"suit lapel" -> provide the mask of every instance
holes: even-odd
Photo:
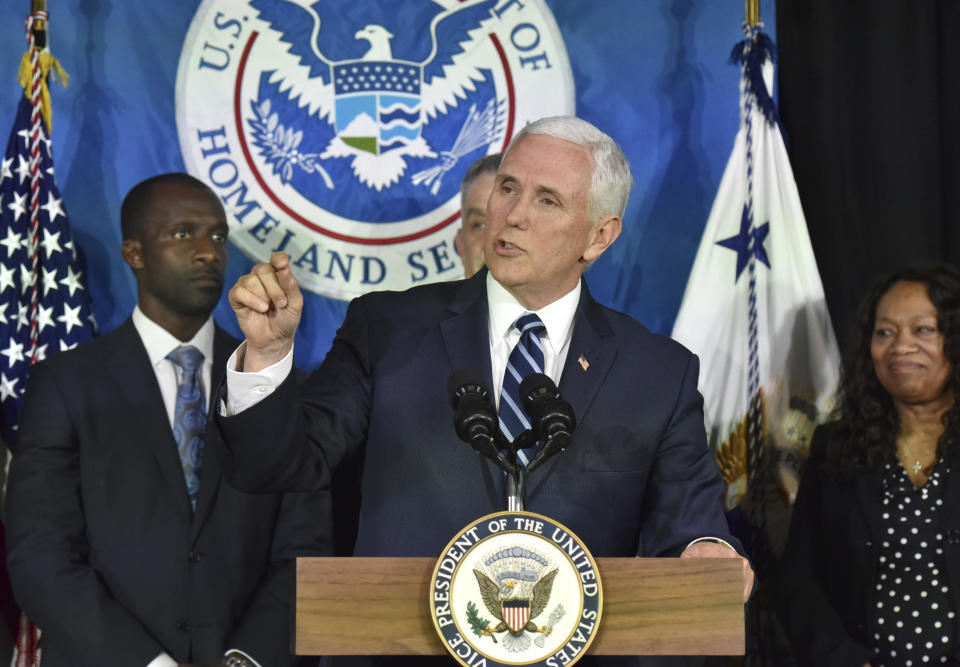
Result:
[[[487,270],[483,269],[470,279],[465,281],[448,306],[450,316],[440,322],[440,330],[450,365],[450,371],[461,369],[471,369],[477,371],[488,389],[492,391],[492,374],[489,350],[488,307],[486,292],[486,278]],[[489,501],[496,507],[503,506],[503,486],[504,474],[497,465],[485,457],[477,456],[477,463]],[[493,396],[490,403],[496,403]]]
[[[205,439],[206,443],[203,465],[200,476],[200,485],[196,512],[194,514],[191,529],[191,541],[195,540],[210,513],[222,480],[222,473],[218,456],[214,455],[209,446],[211,439],[216,436],[216,429],[211,423],[219,404],[216,391],[222,378],[225,374],[226,361],[239,343],[220,328],[215,326],[213,362],[209,403],[207,407],[207,423]]]
[[[479,372],[487,384],[488,389],[492,386],[491,365],[489,351],[488,312],[485,284],[487,270],[483,270],[469,280],[465,281],[449,305],[451,316],[440,322],[441,333],[449,360],[451,370],[464,369],[472,369]]]
[[[131,423],[137,425],[136,431],[141,434],[140,440],[132,446],[143,446],[151,451],[167,484],[176,507],[188,517],[191,513],[183,471],[154,371],[138,334],[132,322],[129,318],[117,331],[119,344],[115,346],[105,365],[110,376],[119,387],[121,399],[126,404],[117,406],[118,413],[122,413]]]
[[[572,337],[558,387],[562,397],[572,405],[578,423],[584,423],[596,396],[616,357],[616,350],[608,339],[613,336],[613,331],[603,311],[590,294],[584,280],[582,287],[580,302],[575,316]]]

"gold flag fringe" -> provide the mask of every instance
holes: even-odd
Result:
[[[40,67],[41,85],[41,112],[44,119],[49,137],[52,124],[52,113],[48,83],[48,73],[55,81],[58,77],[64,87],[68,84],[69,76],[54,56],[48,51],[42,51],[38,57]],[[29,50],[22,56],[18,76],[18,81],[24,89],[24,94],[27,99],[31,99],[32,75],[31,54]]]

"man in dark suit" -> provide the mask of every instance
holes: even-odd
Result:
[[[476,368],[497,397],[514,347],[522,337],[513,325],[524,313],[535,313],[546,327],[536,343],[543,349],[544,369],[576,411],[577,423],[571,446],[530,475],[526,509],[551,516],[577,533],[595,556],[737,557],[722,512],[723,483],[706,444],[696,358],[679,344],[652,333],[631,318],[597,304],[580,276],[618,237],[632,179],[624,155],[607,135],[576,118],[551,118],[530,124],[515,137],[502,160],[487,207],[485,254],[487,268],[468,280],[415,288],[402,293],[374,293],[354,300],[322,366],[299,388],[290,375],[293,336],[303,301],[286,256],[277,254],[238,281],[229,296],[247,340],[228,364],[226,415],[218,419],[224,438],[222,451],[227,477],[246,490],[322,487],[341,459],[361,449],[364,455],[361,504],[356,556],[436,556],[456,531],[478,516],[504,509],[503,472],[455,437],[446,380],[456,368]],[[753,573],[744,559],[745,597],[752,584]]]
[[[132,189],[122,205],[123,257],[136,275],[139,302],[131,318],[118,329],[71,351],[57,354],[33,367],[9,481],[8,561],[18,602],[40,628],[43,667],[124,665],[157,667],[182,664],[295,665],[290,649],[294,557],[328,554],[329,500],[325,491],[279,495],[250,495],[236,491],[223,479],[217,457],[204,455],[205,405],[236,341],[214,324],[210,315],[222,292],[228,228],[222,206],[213,191],[187,174],[167,174],[146,180]]]

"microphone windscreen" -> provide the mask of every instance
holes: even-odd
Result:
[[[487,389],[482,383],[483,374],[478,370],[471,368],[461,368],[453,371],[449,377],[448,382],[448,394],[451,398],[452,408],[457,409],[460,400],[466,391],[475,391],[485,398],[490,394]]]
[[[559,393],[555,384],[548,376],[542,373],[533,373],[524,378],[519,387],[518,391],[520,399],[524,404],[525,410],[529,403],[541,397],[554,398],[558,397]]]

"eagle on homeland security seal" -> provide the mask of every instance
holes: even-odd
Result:
[[[470,667],[501,665],[534,665],[538,667],[555,667],[574,664],[584,655],[595,637],[602,609],[602,589],[595,562],[583,543],[565,527],[544,516],[527,512],[500,512],[477,519],[452,539],[438,559],[431,579],[429,604],[434,625],[446,649],[460,664]]]
[[[466,170],[478,157],[503,150],[518,129],[540,117],[574,113],[572,74],[564,43],[544,0],[271,0],[204,0],[193,18],[181,52],[176,89],[177,129],[186,170],[209,184],[225,203],[233,242],[255,261],[264,261],[274,250],[288,253],[301,286],[325,296],[347,300],[370,290],[399,290],[419,284],[462,277],[463,270],[453,245],[459,218],[459,184]]]

